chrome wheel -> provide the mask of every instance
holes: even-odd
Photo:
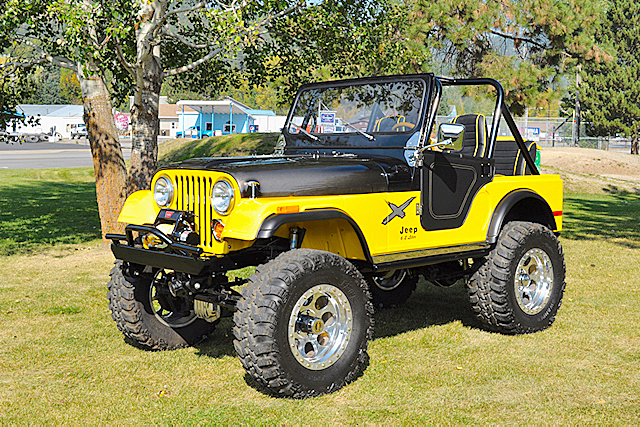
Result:
[[[343,354],[351,337],[353,320],[351,305],[345,294],[335,286],[327,284],[321,284],[311,288],[302,295],[295,304],[290,316],[288,326],[288,333],[289,345],[294,356],[301,365],[311,370],[322,370],[334,364]]]
[[[172,295],[169,289],[169,283],[172,275],[167,273],[163,270],[159,270],[154,277],[149,290],[149,299],[156,318],[164,325],[173,328],[179,328],[187,326],[198,319],[193,309],[193,303],[185,298],[183,298]]]
[[[526,252],[517,264],[514,283],[517,303],[524,312],[529,315],[534,315],[539,313],[546,305],[552,292],[554,278],[552,262],[548,254],[540,248],[533,248]]]

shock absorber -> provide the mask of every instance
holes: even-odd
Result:
[[[296,249],[298,246],[298,237],[299,229],[296,227],[292,227],[294,228],[290,228],[290,249]]]

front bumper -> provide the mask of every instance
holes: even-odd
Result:
[[[128,225],[125,230],[126,235],[116,234],[107,234],[105,238],[112,240],[111,249],[114,255],[118,259],[132,263],[182,272],[194,275],[200,275],[206,267],[212,267],[216,270],[222,270],[223,260],[215,257],[211,258],[202,257],[203,248],[175,242],[160,230],[153,227],[134,225]],[[143,248],[135,245],[133,235],[134,231],[153,234],[162,240],[167,246],[164,251]]]

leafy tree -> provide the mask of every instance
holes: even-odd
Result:
[[[444,0],[438,1],[416,0],[412,20],[410,36],[414,41],[422,41],[435,52],[441,70],[454,76],[475,77],[492,77],[501,81],[505,87],[508,102],[515,114],[522,114],[527,106],[533,105],[546,107],[557,102],[558,93],[547,89],[562,84],[566,72],[579,63],[604,59],[608,56],[594,41],[593,32],[601,14],[601,3],[588,0]]]
[[[11,129],[19,124],[26,124],[30,119],[20,115],[16,108],[17,104],[21,103],[24,98],[29,95],[31,70],[27,67],[13,67],[5,65],[11,61],[7,56],[0,56],[0,131],[4,131],[7,128]],[[10,143],[8,136],[0,132],[0,142]],[[31,118],[30,123],[34,123],[37,119]]]
[[[74,72],[64,68],[59,71],[59,94],[62,103],[78,105],[82,104],[82,91],[78,80]]]
[[[596,33],[596,40],[615,52],[615,59],[607,62],[586,64],[582,76],[581,93],[585,117],[596,134],[602,136],[620,133],[632,137],[631,154],[638,154],[638,131],[640,127],[640,61],[637,55],[640,50],[640,3],[632,0],[608,0],[606,13]]]
[[[267,81],[275,81],[280,105],[289,102],[300,84],[321,80],[381,75],[424,70],[431,54],[421,45],[415,44],[406,38],[408,7],[404,2],[392,0],[327,0],[303,10],[298,10],[280,20],[274,21],[268,35],[259,39],[245,50],[243,75],[247,77],[249,86],[260,87]]]
[[[44,65],[46,66],[35,66],[29,78],[30,82],[29,84],[32,90],[29,96],[22,100],[22,103],[29,104],[56,104],[63,103],[59,93],[59,71],[57,67],[52,67]]]
[[[234,1],[209,3],[187,0],[114,1],[84,0],[0,0],[0,47],[21,46],[2,67],[15,75],[36,65],[51,64],[74,72],[80,85],[84,107],[84,117],[94,160],[98,201],[103,233],[120,232],[122,225],[117,223],[117,216],[128,193],[147,188],[157,163],[158,101],[162,81],[167,77],[190,71],[213,58],[230,58],[249,40],[260,32],[263,25],[293,9],[286,0],[239,2]],[[120,103],[132,90],[135,95],[132,109],[133,127],[133,143],[130,172],[127,174],[112,114],[110,89]],[[246,22],[243,15],[254,9],[263,13],[251,12],[257,19]],[[16,94],[5,105],[15,104]],[[106,74],[112,77],[108,87]]]
[[[112,41],[119,59],[128,76],[117,75],[117,80],[124,83],[124,89],[129,81],[134,95],[131,109],[132,121],[132,142],[131,163],[127,187],[129,192],[147,188],[157,165],[157,138],[159,130],[158,105],[162,83],[167,78],[189,72],[212,60],[216,61],[207,70],[216,70],[216,64],[226,68],[229,62],[235,59],[244,46],[257,37],[271,21],[285,15],[297,7],[296,3],[285,0],[258,0],[239,2],[232,0],[220,0],[210,3],[192,0],[151,0],[143,2],[120,1],[120,16],[114,16],[115,35]]]
[[[111,98],[107,88],[103,65],[109,63],[110,55],[108,44],[114,30],[106,16],[113,16],[115,4],[111,3],[101,3],[85,0],[0,0],[0,47],[9,49],[10,59],[2,65],[3,75],[12,76],[22,75],[21,70],[32,70],[34,66],[45,64],[62,68],[75,73],[81,88],[84,116],[93,158],[98,205],[103,233],[120,232],[123,226],[116,221],[125,198],[126,169],[111,109]],[[14,95],[3,107],[15,102],[18,98]]]

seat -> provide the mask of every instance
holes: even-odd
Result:
[[[526,163],[524,157],[520,151],[518,152],[515,165],[516,171],[516,175],[532,175],[532,171]],[[539,148],[537,144],[534,142],[529,141],[525,141],[525,145],[526,145],[530,155],[533,160],[535,161]]]
[[[485,116],[480,114],[468,114],[457,116],[451,123],[464,125],[465,129],[463,140],[463,148],[459,151],[463,156],[480,157],[484,157],[485,152],[487,132]]]
[[[493,158],[495,162],[495,174],[511,176],[524,175],[531,175],[532,173],[529,167],[527,166],[518,146],[513,138],[498,138],[495,144]],[[539,146],[534,142],[524,141],[533,160],[535,160]]]
[[[391,116],[386,116],[376,121],[373,132],[391,132],[395,130],[392,128],[397,124],[405,122],[405,117],[401,115],[389,115]],[[399,131],[400,128],[397,128],[395,131]],[[401,128],[404,130],[404,127]]]

